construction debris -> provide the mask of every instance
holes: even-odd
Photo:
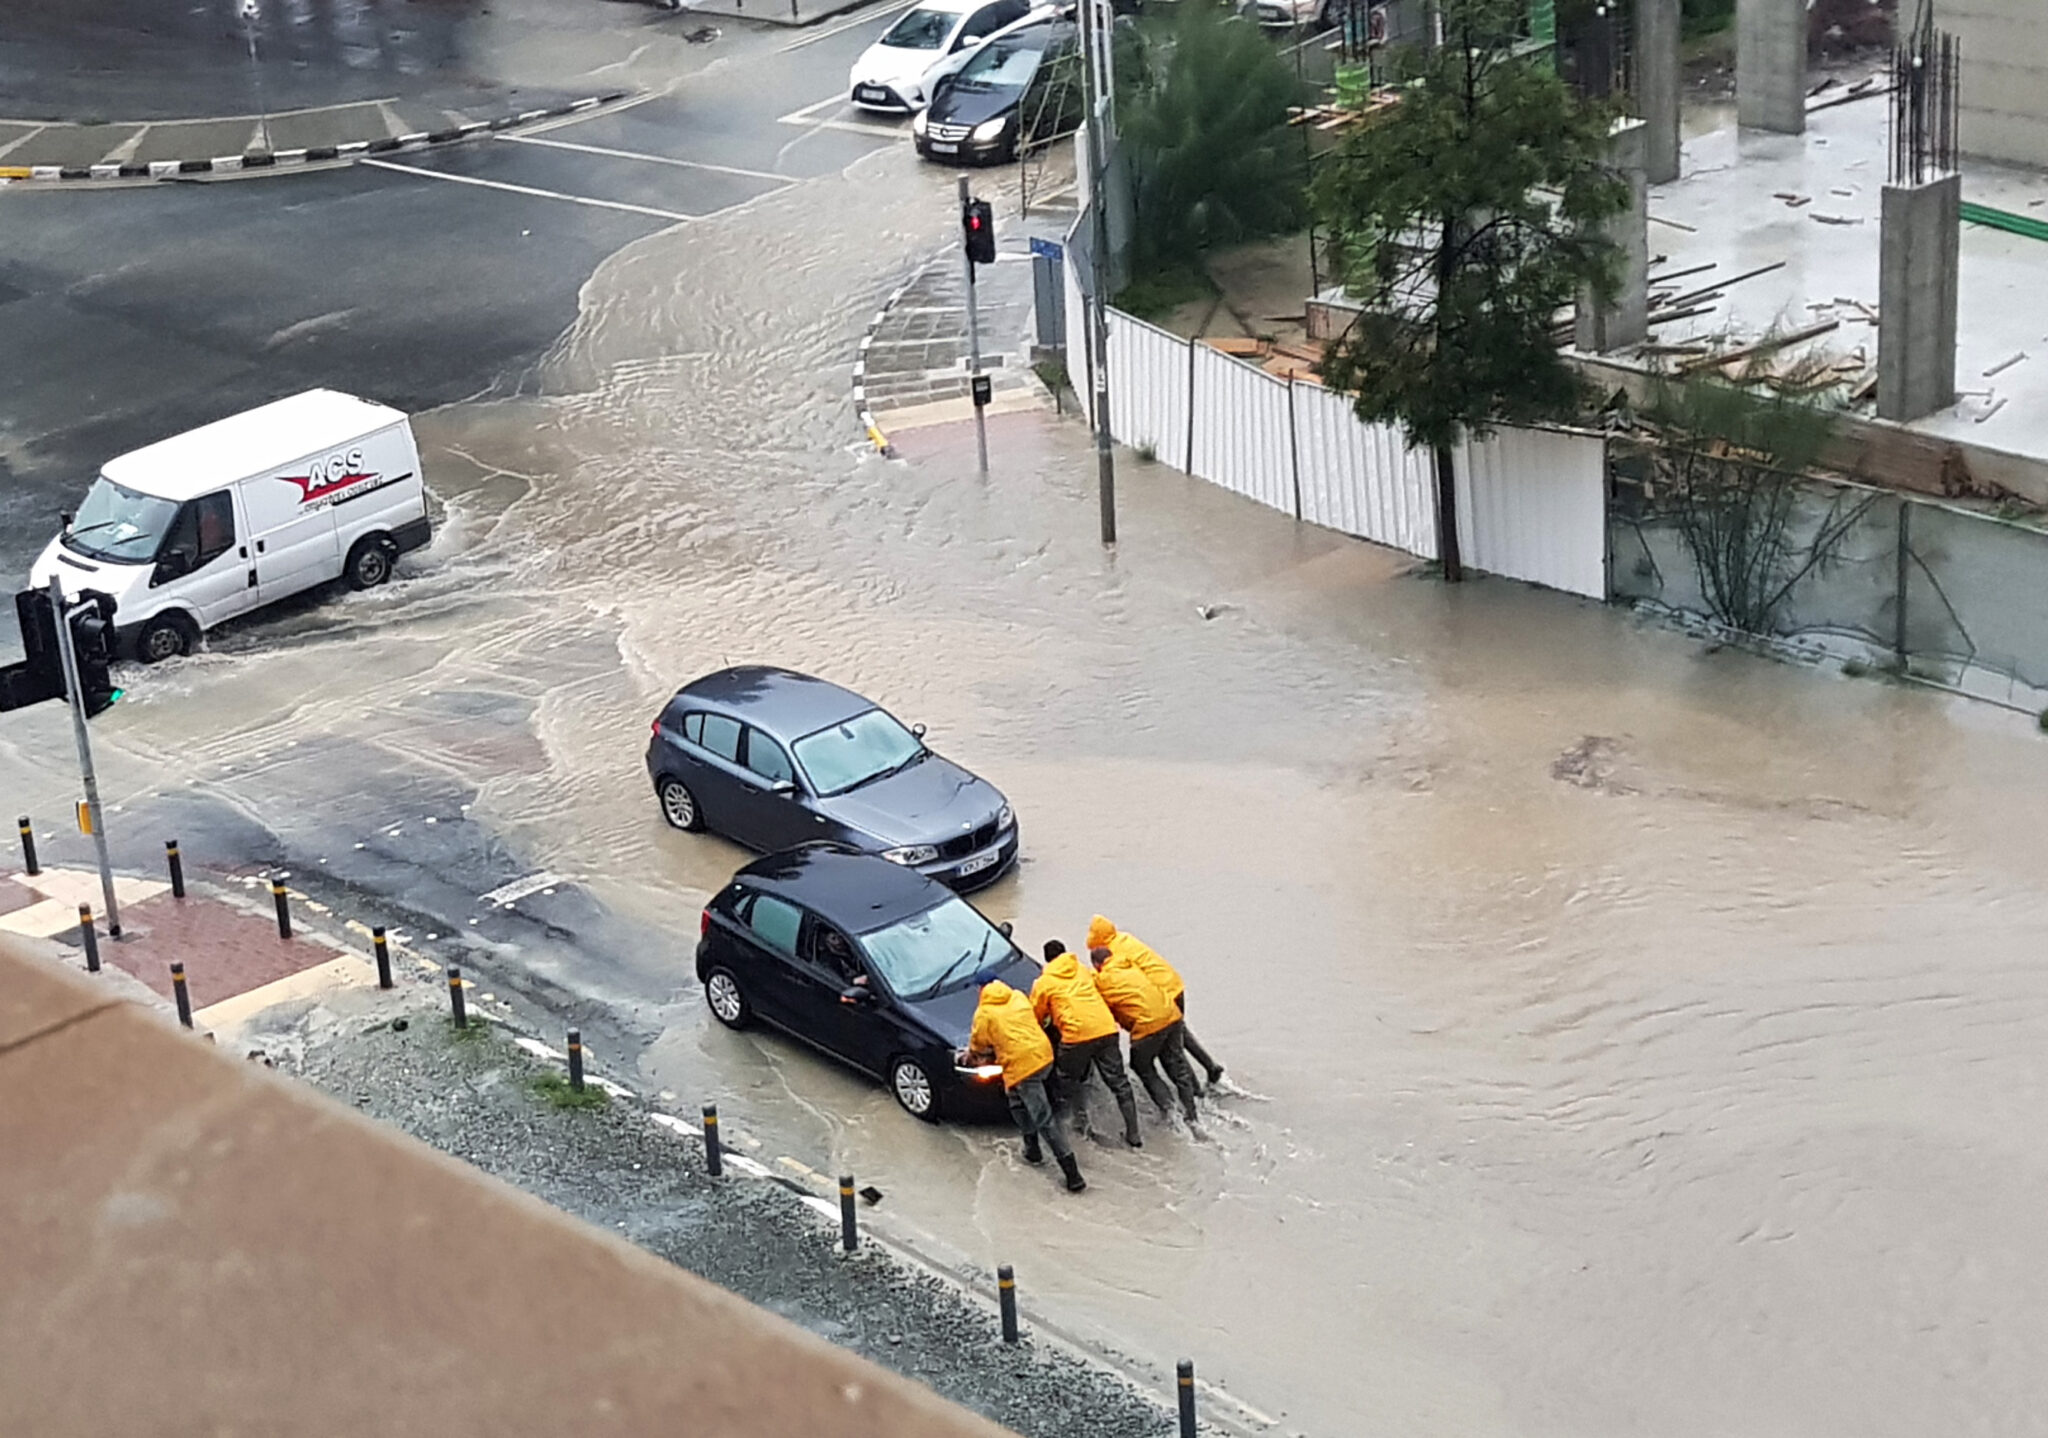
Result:
[[[1993,377],[2029,358],[2027,352],[2022,351],[2014,354],[1983,371],[1983,376],[1987,378]]]

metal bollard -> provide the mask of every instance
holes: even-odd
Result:
[[[571,1029],[568,1034],[567,1048],[569,1080],[572,1090],[581,1091],[585,1087],[584,1074],[584,1056],[579,1030]]]
[[[173,962],[170,967],[178,1016],[182,1025],[189,1029],[194,1026],[190,999],[183,963]]]
[[[841,1236],[843,1250],[848,1253],[854,1252],[858,1243],[856,1222],[854,1181],[852,1177],[842,1175],[839,1181],[842,1235]]]
[[[289,940],[292,936],[288,897],[282,880],[273,879],[270,884],[275,906],[278,926],[281,939]]]
[[[377,926],[372,929],[373,946],[378,976],[378,985],[381,990],[391,990],[393,983],[385,927]]]
[[[186,891],[179,845],[177,840],[166,841],[165,847],[170,879],[172,896],[176,899],[186,898]]]
[[[89,905],[82,904],[78,907],[80,926],[80,935],[86,961],[87,971],[100,972],[101,965],[93,914]]]
[[[716,1104],[704,1104],[702,1110],[703,1129],[707,1172],[711,1177],[719,1177],[722,1173],[722,1147],[719,1133],[717,1108]]]
[[[25,815],[18,819],[19,834],[25,862],[26,874],[31,877],[38,876],[41,872],[38,861],[30,819]]]
[[[1019,1341],[1019,1334],[1013,1268],[1008,1265],[1002,1265],[997,1269],[1003,1342],[1015,1344]]]
[[[1179,1429],[1180,1438],[1196,1438],[1196,1417],[1193,1361],[1183,1359],[1177,1365],[1177,1374]]]
[[[452,966],[447,970],[454,1026],[460,1028],[467,1028],[467,1020],[465,999],[459,967]]]

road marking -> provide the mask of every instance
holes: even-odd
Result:
[[[593,119],[611,117],[658,99],[666,98],[670,92],[666,89],[647,92],[607,107],[574,113],[535,125],[521,133],[527,136],[543,135],[558,129],[585,123]]]
[[[812,118],[816,112],[830,106],[847,104],[843,96],[836,94],[780,117],[777,122],[813,129],[831,129],[851,133],[871,135],[891,140],[907,139],[907,128],[832,119],[819,120]]]
[[[861,14],[822,31],[808,35],[779,47],[779,53],[787,53],[818,43],[875,21],[908,9],[917,0],[896,0],[875,12]]]
[[[492,904],[502,908],[507,907],[546,888],[571,882],[550,871],[544,870],[508,883],[479,896],[479,903]]]
[[[799,183],[797,177],[770,172],[594,145],[549,139],[531,135],[503,134],[497,138],[509,142],[536,145],[594,155],[698,169],[788,184]]]
[[[378,159],[366,158],[359,162],[368,166],[438,180],[470,185],[534,197],[549,198],[587,206],[644,215],[682,223],[692,223],[697,217],[647,206],[600,199],[481,178],[434,171]]]

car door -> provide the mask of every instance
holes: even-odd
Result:
[[[257,596],[248,562],[245,536],[240,532],[232,490],[223,489],[184,503],[174,519],[159,554],[149,587],[166,601],[188,609],[206,629],[255,604]]]
[[[811,913],[806,920],[795,965],[798,1000],[805,1007],[812,1040],[855,1067],[879,1074],[888,1054],[879,1054],[887,1028],[887,994],[868,980],[864,961],[848,936],[820,916]],[[844,996],[852,988],[868,990],[868,1000],[850,1003]]]
[[[747,950],[748,972],[738,975],[747,998],[762,1017],[809,1038],[810,1009],[814,1008],[798,983],[795,966],[806,913],[802,908],[775,895],[757,892],[742,901],[735,913],[740,922],[736,942]]]
[[[824,823],[808,805],[808,795],[787,753],[777,741],[755,726],[744,726],[741,762],[734,803],[744,811],[749,832],[758,836],[756,846],[770,852],[827,835]]]
[[[678,774],[694,796],[708,828],[751,847],[762,847],[752,834],[753,824],[741,778],[744,771],[739,759],[744,726],[735,718],[697,710],[682,717],[680,738],[671,738],[671,753],[677,760]]]
[[[258,576],[258,601],[265,604],[338,577],[342,567],[332,503],[320,495],[310,462],[250,480],[242,485],[251,557]]]

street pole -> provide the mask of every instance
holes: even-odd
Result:
[[[241,12],[252,68],[252,80],[259,109],[259,121],[262,147],[267,153],[272,149],[270,132],[268,126],[267,103],[265,99],[258,55],[255,25],[260,13],[257,0],[243,0]]]
[[[985,418],[985,404],[978,322],[975,263],[963,238],[962,251],[965,273],[970,349],[970,386],[973,402],[980,473],[985,477],[989,471]],[[958,179],[958,195],[961,212],[964,217],[971,196],[969,179],[962,174]]]
[[[70,626],[70,610],[63,592],[60,578],[52,577],[49,588],[78,754],[89,822],[97,853],[109,938],[119,939],[122,932],[88,732],[82,688]]]
[[[1090,207],[1092,213],[1090,335],[1093,406],[1097,458],[1101,543],[1112,546],[1116,541],[1115,478],[1109,408],[1106,299],[1108,235],[1105,184],[1106,142],[1103,133],[1111,101],[1103,82],[1107,64],[1098,27],[1098,0],[1083,0],[1084,93],[1087,103],[1087,157]]]

